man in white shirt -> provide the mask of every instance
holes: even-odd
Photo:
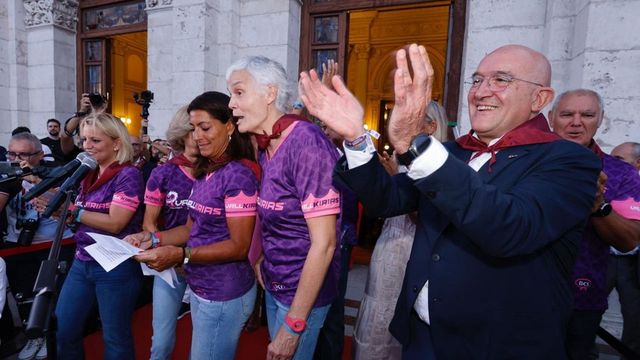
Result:
[[[570,274],[583,227],[594,201],[600,164],[597,157],[579,145],[561,140],[551,132],[541,110],[553,99],[554,91],[550,86],[551,68],[545,56],[524,46],[506,45],[486,55],[470,80],[468,99],[472,131],[455,142],[443,144],[421,132],[427,102],[431,99],[433,72],[425,48],[414,44],[396,54],[397,69],[394,77],[395,106],[389,122],[388,134],[401,162],[409,166],[409,173],[389,177],[374,154],[375,149],[363,126],[364,110],[338,77],[333,78],[334,92],[321,85],[315,72],[301,74],[303,93],[301,97],[309,111],[345,138],[345,156],[336,167],[336,177],[354,190],[370,214],[386,217],[418,210],[416,236],[390,331],[402,343],[404,359],[565,359],[565,330],[571,307]]]

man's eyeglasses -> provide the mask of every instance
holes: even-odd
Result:
[[[27,160],[32,156],[38,155],[41,151],[37,151],[32,153],[22,153],[18,152],[18,153],[10,151],[7,153],[8,158],[13,159],[18,158],[21,160]]]
[[[482,84],[486,79],[489,90],[495,92],[505,90],[512,82],[516,81],[520,81],[534,85],[544,87],[542,84],[518,78],[505,74],[496,74],[485,78],[480,75],[474,75],[467,83],[471,85],[471,89],[477,90]]]

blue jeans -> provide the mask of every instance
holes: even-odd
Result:
[[[173,288],[160,278],[155,277],[153,288],[153,299],[152,303],[153,309],[153,316],[152,323],[153,331],[150,360],[167,360],[171,358],[175,344],[175,336],[177,321],[177,317],[181,308],[183,298],[187,285],[186,281],[183,276],[177,275],[178,281]]]
[[[117,360],[134,359],[135,355],[132,331],[132,317],[142,281],[142,277],[139,263],[131,259],[124,262],[107,273],[96,261],[82,261],[75,259],[64,283],[57,303],[56,314],[58,323],[57,340],[57,351],[58,359],[84,359],[83,339],[85,322],[97,303],[101,321],[105,348],[104,360]]]
[[[319,333],[331,304],[321,307],[312,309],[307,319],[307,324],[306,328],[299,338],[298,346],[294,355],[293,360],[313,359],[313,357]],[[266,311],[270,337],[273,342],[281,326],[283,326],[285,316],[289,310],[289,306],[283,304],[278,301],[271,295],[269,291],[265,291]]]
[[[201,298],[192,292],[190,301],[192,322],[192,339],[190,359],[197,360],[216,359],[214,360],[226,359],[233,360],[234,358],[240,334],[247,320],[253,311],[256,295],[256,287],[255,282],[250,290],[240,297],[226,301],[212,301]]]

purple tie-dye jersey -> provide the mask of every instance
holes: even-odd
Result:
[[[127,225],[117,234],[110,233],[106,231],[93,228],[81,223],[74,236],[77,244],[76,254],[76,258],[83,261],[89,261],[94,260],[83,248],[96,242],[85,233],[92,232],[113,236],[121,239],[130,234],[136,233],[141,231],[142,218],[142,212],[138,206],[142,201],[144,190],[142,175],[138,169],[132,166],[125,167],[107,182],[95,190],[89,193],[83,194],[81,189],[80,194],[76,200],[76,206],[80,206],[88,211],[103,213],[109,213],[109,209],[112,205],[123,208],[135,213]]]
[[[327,215],[335,215],[340,213],[340,196],[332,184],[332,176],[333,168],[338,158],[335,148],[316,125],[308,122],[295,122],[293,128],[280,144],[272,158],[268,159],[266,153],[260,153],[260,164],[263,170],[263,175],[258,202],[258,211],[261,224],[263,252],[262,273],[266,289],[280,302],[288,305],[292,303],[310,246],[309,230],[305,219]],[[314,306],[319,307],[331,303],[337,294],[337,283],[339,271],[339,251],[336,251]],[[340,230],[340,222],[335,227]]]
[[[590,220],[584,231],[582,241],[574,269],[573,279],[575,309],[582,310],[606,310],[608,294],[605,287],[609,250],[609,245],[598,237]],[[633,166],[609,155],[604,155],[603,162],[603,170],[607,177],[606,188],[604,196],[605,200],[610,202],[617,214],[627,219],[640,220],[640,176]]]
[[[233,161],[222,168],[195,181],[192,192],[188,202],[189,212],[193,222],[187,245],[192,248],[220,242],[230,238],[226,218],[233,217],[255,216],[258,184],[258,180],[250,169],[239,162]],[[247,258],[243,260],[212,264],[199,264],[189,263],[185,268],[188,284],[193,292],[204,299],[216,301],[225,301],[234,299],[246,293],[254,283],[254,273]]]
[[[145,204],[162,208],[161,215],[164,221],[162,229],[170,229],[185,224],[188,217],[188,209],[187,204],[195,178],[179,165],[169,163],[157,167],[152,171],[147,183],[144,199]]]

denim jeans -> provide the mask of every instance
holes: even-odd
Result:
[[[142,277],[139,263],[131,259],[124,262],[107,273],[96,261],[82,261],[75,259],[64,283],[57,303],[56,314],[58,323],[57,340],[57,351],[58,359],[84,359],[83,339],[85,322],[97,303],[99,313],[102,325],[105,360],[119,360],[134,359],[135,355],[132,331],[132,317],[136,302],[142,282]]]
[[[331,305],[330,304],[322,307],[312,309],[307,319],[307,324],[305,330],[300,336],[297,349],[292,360],[312,359],[320,330],[322,327],[328,311]],[[270,339],[274,340],[281,326],[283,326],[285,316],[289,310],[289,306],[283,304],[278,301],[271,295],[269,291],[265,291],[266,310]]]
[[[190,359],[195,360],[202,360],[213,359],[217,360],[226,359],[233,360],[241,332],[247,320],[253,311],[256,295],[256,287],[255,282],[250,290],[240,297],[226,301],[213,301],[204,299],[192,292],[191,297],[192,339]]]
[[[152,324],[153,330],[150,360],[167,360],[171,359],[175,343],[175,336],[177,321],[177,317],[181,308],[183,298],[187,285],[186,281],[183,276],[177,275],[178,281],[173,288],[160,278],[155,277],[153,288],[153,299],[152,303],[153,309],[153,315]]]

